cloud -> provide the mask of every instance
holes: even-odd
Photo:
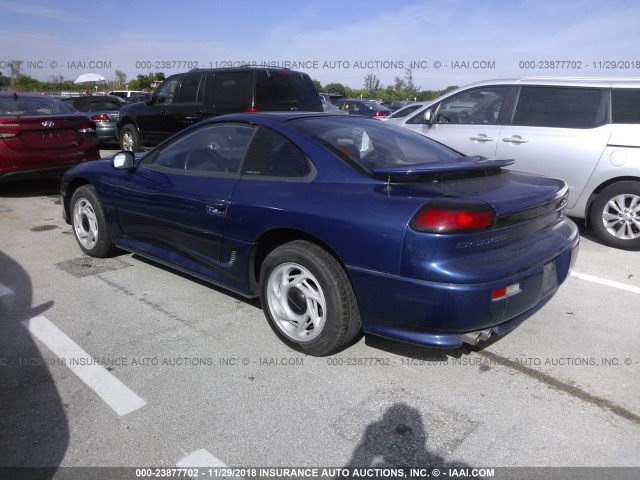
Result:
[[[31,16],[47,18],[71,23],[86,22],[86,18],[71,16],[59,10],[47,7],[37,6],[23,4],[15,4],[11,2],[0,1],[0,8],[16,13]]]

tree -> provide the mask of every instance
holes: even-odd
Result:
[[[7,87],[9,86],[11,81],[10,77],[8,77],[4,76],[0,71],[0,88],[3,87]]]
[[[315,86],[318,91],[318,92],[322,91],[322,86],[320,82],[320,81],[313,79],[315,80],[312,80]]]
[[[381,90],[383,88],[380,81],[375,74],[368,74],[365,78],[364,83],[365,88],[372,96],[377,90]]]
[[[345,96],[347,96],[346,92],[347,88],[343,85],[339,83],[331,83],[324,86],[324,92],[329,93],[334,93],[339,94]]]
[[[119,70],[116,70],[115,73],[116,78],[118,83],[118,85],[122,85],[126,83],[126,79],[127,77],[125,73]]]
[[[405,74],[405,93],[407,98],[413,98],[417,97],[420,91],[420,87],[415,85],[413,80],[413,76],[412,69],[406,69]]]
[[[406,83],[405,80],[399,77],[395,77],[394,82],[394,88],[397,92],[404,91],[406,87]]]
[[[10,60],[9,63],[9,67],[11,71],[10,75],[12,80],[12,84],[14,84],[16,79],[21,75],[21,67],[24,62],[23,60]]]

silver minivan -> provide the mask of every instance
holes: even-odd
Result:
[[[567,208],[567,215],[585,219],[599,239],[607,245],[628,250],[640,250],[640,79],[532,77],[514,80],[495,80],[475,83],[450,92],[407,115],[387,121],[423,134],[465,154],[515,159],[512,169],[560,178],[569,183],[570,191]]]

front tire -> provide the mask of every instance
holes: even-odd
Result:
[[[75,237],[80,247],[84,253],[92,257],[103,258],[108,256],[115,249],[107,229],[106,222],[99,198],[93,186],[89,185],[85,185],[78,188],[74,193],[71,200],[72,218],[72,225]]]
[[[120,133],[120,146],[123,151],[130,151],[135,153],[140,151],[141,147],[140,142],[140,136],[135,125],[131,124],[126,124],[122,129]]]
[[[261,268],[260,280],[261,300],[264,313],[271,327],[281,340],[292,348],[314,356],[323,356],[328,355],[344,347],[355,338],[361,327],[361,320],[355,295],[345,271],[333,256],[315,244],[305,241],[293,241],[277,248],[268,255]]]
[[[605,245],[627,250],[640,250],[640,182],[630,181],[623,181],[608,186],[599,193],[591,208],[590,217],[591,224],[595,234]]]

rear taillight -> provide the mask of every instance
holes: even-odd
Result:
[[[250,113],[255,113],[259,112],[259,109],[256,107],[250,107],[246,109],[245,112]]]
[[[382,117],[387,116],[387,112],[377,111],[375,113],[374,111],[373,117]]]
[[[20,133],[20,131],[19,130],[11,129],[0,129],[0,138],[9,138],[14,137]]]
[[[495,215],[492,209],[488,206],[462,206],[454,205],[448,206],[442,205],[432,206],[428,205],[421,208],[412,219],[410,225],[412,229],[423,232],[436,233],[453,233],[466,232],[485,229],[493,225]]]
[[[107,114],[103,114],[94,115],[91,117],[89,118],[94,121],[109,122],[110,120],[110,119]]]
[[[94,133],[96,129],[96,125],[93,121],[81,125],[78,129],[79,132],[84,133]]]

